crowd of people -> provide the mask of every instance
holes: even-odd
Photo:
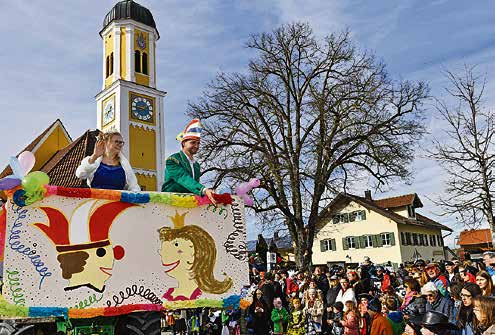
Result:
[[[394,269],[390,266],[374,265],[367,256],[357,268],[347,269],[341,266],[325,267],[315,267],[313,272],[305,271],[287,271],[283,269],[268,271],[256,264],[251,264],[251,289],[253,296],[253,302],[249,309],[248,333],[259,335],[276,334],[298,335],[307,334],[354,335],[449,334],[463,335],[478,334],[495,334],[495,252],[486,252],[483,256],[483,262],[460,261],[428,262],[421,260],[400,265],[398,269]]]

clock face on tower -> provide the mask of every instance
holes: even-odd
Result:
[[[130,110],[131,114],[131,118],[140,121],[148,122],[153,123],[154,107],[154,103],[153,99],[148,97],[131,94],[130,103],[131,105]]]
[[[103,102],[103,109],[102,114],[103,112],[103,118],[102,122],[104,126],[113,121],[115,117],[115,116],[114,96],[113,96]]]

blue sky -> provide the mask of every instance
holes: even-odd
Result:
[[[284,23],[295,21],[308,21],[318,36],[349,29],[358,48],[372,51],[385,62],[392,77],[397,79],[422,80],[429,82],[434,95],[442,97],[445,84],[441,71],[446,69],[460,71],[464,63],[475,64],[480,73],[486,73],[489,77],[486,101],[488,106],[492,106],[495,99],[494,82],[489,75],[495,73],[495,25],[493,19],[495,2],[486,0],[473,2],[461,1],[384,0],[368,1],[299,1],[285,0],[263,1],[192,1],[141,0],[137,2],[152,10],[161,38],[157,45],[157,88],[169,92],[165,100],[167,153],[179,149],[174,137],[187,121],[184,112],[188,101],[196,99],[209,81],[220,71],[244,71],[249,58],[253,56],[244,46],[250,34],[269,31]],[[103,17],[117,1],[101,0],[47,2],[38,0],[3,0],[0,15],[0,28],[3,46],[0,50],[0,99],[2,144],[0,148],[0,163],[6,163],[9,156],[18,152],[43,130],[56,119],[60,118],[74,139],[86,130],[96,127],[96,107],[94,97],[101,89],[101,41],[98,33],[102,27]],[[439,212],[428,199],[442,193],[442,172],[435,163],[421,157],[420,149],[414,165],[415,179],[412,185],[396,184],[386,196],[414,192],[419,194],[425,206],[421,212],[438,219],[434,214]],[[443,126],[433,116],[433,108],[428,107],[428,127],[432,133],[437,133]],[[258,232],[251,224],[248,228],[248,236],[253,239]],[[441,222],[454,225],[453,218],[441,218]],[[428,137],[421,146],[428,146]],[[367,188],[364,184],[360,192]]]

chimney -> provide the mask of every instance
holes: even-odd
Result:
[[[278,240],[279,238],[278,232],[274,232],[273,236],[273,240]]]
[[[371,194],[371,190],[367,190],[363,193],[365,194],[365,198],[368,200],[372,200]]]

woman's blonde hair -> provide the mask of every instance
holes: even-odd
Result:
[[[111,131],[104,132],[100,132],[97,136],[97,140],[102,141],[108,142],[113,136],[117,135],[122,137],[121,133],[115,130],[109,130]]]
[[[197,226],[190,225],[179,228],[175,228],[163,227],[159,231],[161,241],[171,241],[176,238],[180,238],[188,240],[192,242],[194,246],[194,260],[191,269],[193,277],[201,290],[209,293],[220,294],[229,290],[233,286],[233,281],[230,277],[226,277],[223,281],[216,280],[213,273],[216,260],[216,248],[214,239],[204,230]]]

